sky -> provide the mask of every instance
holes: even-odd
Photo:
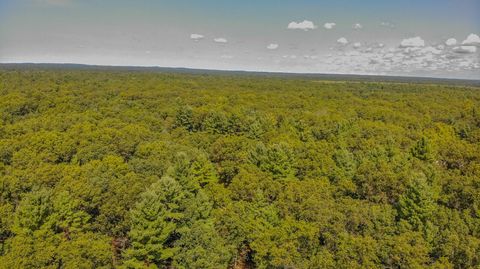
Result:
[[[104,65],[180,67],[208,69],[309,73],[364,74],[480,79],[480,0],[337,0],[333,1],[317,0],[188,0],[0,0],[0,63],[32,62],[37,63],[74,63]]]

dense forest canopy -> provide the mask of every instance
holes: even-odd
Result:
[[[293,79],[138,72],[37,70],[0,70],[0,268],[377,268],[478,268],[480,264],[480,87],[395,83],[333,82],[297,78]]]

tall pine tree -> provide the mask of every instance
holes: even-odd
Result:
[[[125,253],[126,260],[124,264],[125,268],[160,268],[169,264],[171,259],[175,254],[177,250],[173,245],[173,241],[175,237],[178,222],[182,217],[181,201],[184,197],[184,193],[181,187],[177,181],[170,177],[163,177],[142,194],[140,200],[131,211],[131,230],[129,234],[131,246]]]

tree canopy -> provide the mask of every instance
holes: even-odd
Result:
[[[478,268],[480,260],[480,88],[474,86],[342,81],[320,81],[310,78],[281,78],[248,76],[157,73],[153,72],[26,69],[0,69],[0,268],[289,268]]]

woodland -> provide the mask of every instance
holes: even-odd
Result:
[[[172,269],[335,268],[480,268],[480,87],[448,84],[342,81],[243,75],[94,70],[0,69],[0,268],[168,268]]]

